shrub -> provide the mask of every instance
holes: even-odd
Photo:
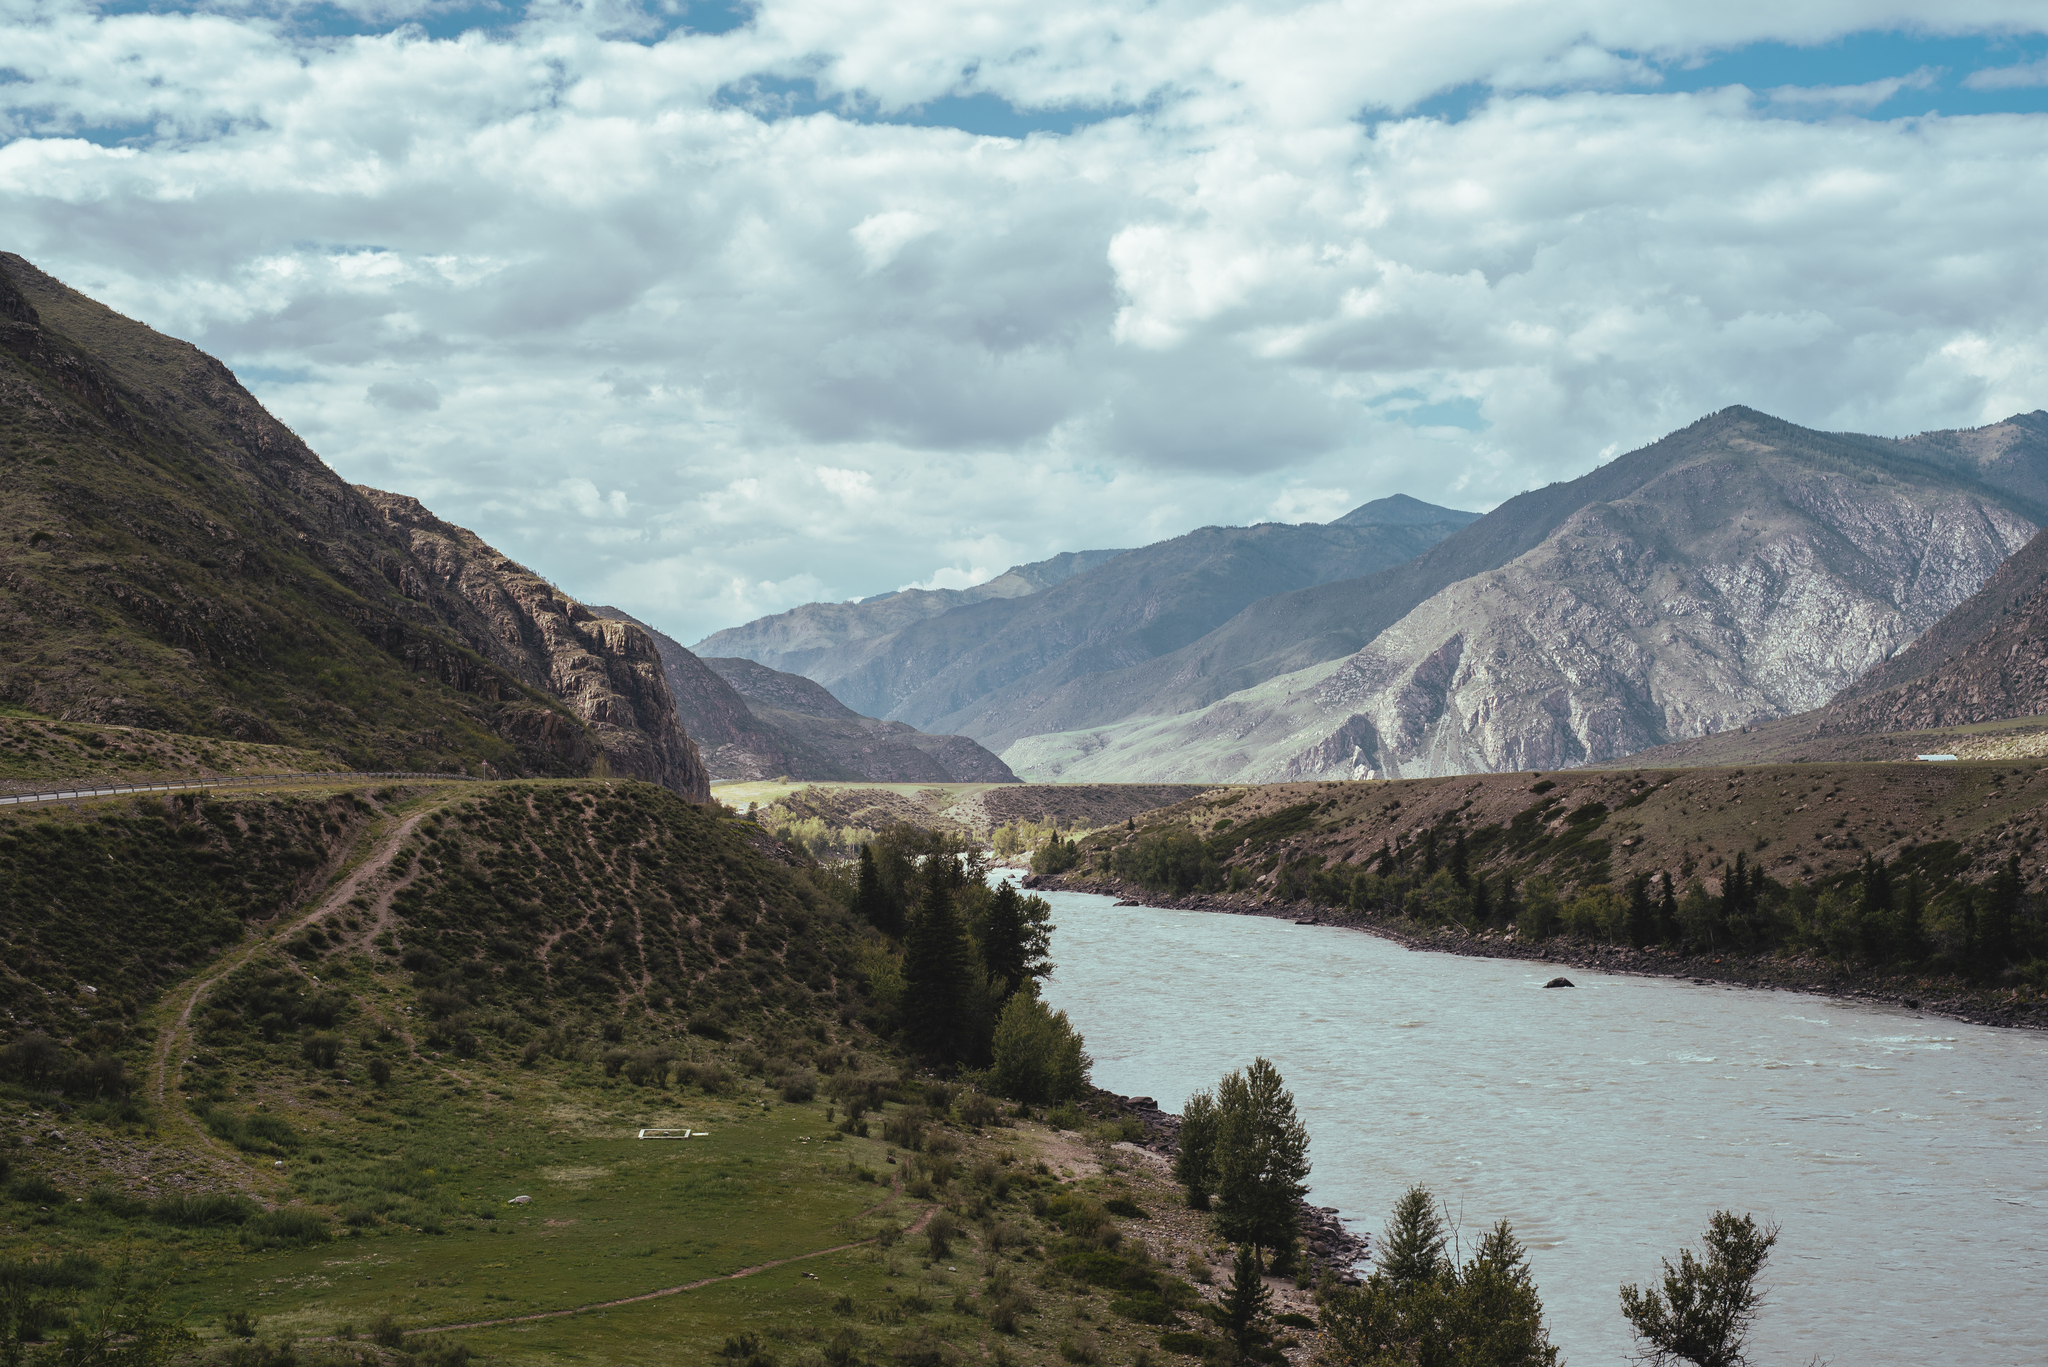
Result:
[[[256,1336],[258,1320],[244,1309],[234,1309],[226,1312],[222,1318],[222,1328],[228,1336],[240,1339],[251,1339]]]
[[[151,1211],[152,1218],[162,1223],[183,1227],[217,1227],[243,1224],[259,1212],[254,1203],[242,1196],[226,1193],[206,1193],[193,1195],[171,1195],[155,1201]]]
[[[1182,1331],[1170,1331],[1161,1335],[1160,1346],[1164,1351],[1195,1357],[1201,1357],[1207,1354],[1214,1345],[1213,1341],[1197,1333]]]
[[[392,1070],[389,1062],[381,1058],[374,1058],[368,1064],[366,1070],[372,1085],[380,1089],[388,1086],[392,1076]]]
[[[343,1043],[339,1035],[324,1031],[317,1031],[304,1037],[301,1042],[301,1052],[307,1062],[317,1069],[333,1069],[339,1061]]]
[[[1104,1203],[1104,1208],[1112,1214],[1124,1219],[1148,1219],[1147,1213],[1134,1202],[1126,1197],[1118,1196],[1110,1199]]]
[[[784,1074],[779,1083],[780,1094],[785,1101],[793,1103],[806,1103],[814,1099],[818,1089],[817,1073],[809,1067],[801,1067]]]
[[[645,1086],[651,1084],[665,1087],[669,1066],[674,1060],[673,1052],[663,1049],[652,1049],[636,1052],[625,1062],[623,1071],[628,1080],[636,1085]]]
[[[926,1225],[925,1231],[931,1258],[935,1261],[942,1260],[949,1256],[952,1243],[961,1233],[959,1224],[949,1211],[941,1209],[936,1211]]]
[[[97,1209],[120,1218],[137,1218],[148,1214],[150,1209],[148,1202],[133,1198],[111,1186],[100,1184],[90,1190],[87,1199],[88,1204]]]
[[[301,1247],[325,1241],[330,1233],[328,1222],[323,1216],[304,1210],[282,1209],[256,1215],[242,1226],[241,1241],[252,1250]]]
[[[18,1200],[28,1204],[49,1205],[70,1200],[67,1194],[39,1173],[30,1173],[16,1179],[10,1186],[10,1193]]]
[[[371,1324],[367,1336],[373,1343],[386,1348],[396,1349],[403,1346],[405,1338],[404,1330],[389,1313],[384,1313]]]

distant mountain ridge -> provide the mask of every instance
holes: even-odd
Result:
[[[1356,633],[1376,627],[1365,646],[1189,707],[1156,706],[1094,726],[1018,739],[1003,753],[1030,778],[1251,781],[1569,767],[1818,706],[1972,595],[2048,516],[2038,496],[2048,471],[2048,425],[2032,414],[1984,429],[1895,440],[1813,432],[1748,409],[1732,407],[1573,481],[1516,498],[1414,561],[1373,577],[1258,604],[1234,625],[1271,659],[1303,619],[1337,624],[1349,597]]]
[[[711,778],[720,781],[788,777],[807,780],[873,782],[1018,782],[1013,772],[995,755],[965,736],[926,735],[906,725],[859,716],[811,680],[741,659],[702,659],[663,632],[615,607],[591,607],[592,613],[638,626],[649,635],[659,653],[682,724],[698,742]]]
[[[707,777],[678,721],[651,643],[633,628],[597,622],[529,572],[405,498],[353,489],[208,355],[105,308],[14,255],[0,253],[0,584],[0,698],[50,716],[303,747],[360,769],[462,769],[499,774],[582,776],[598,766],[705,801]]]
[[[1411,559],[1478,516],[1405,500],[1381,500],[1392,522],[1341,520],[1332,524],[1208,527],[1140,549],[1116,554],[1035,594],[965,603],[862,638],[847,629],[813,638],[799,655],[785,637],[789,614],[714,634],[696,647],[700,654],[741,656],[812,677],[857,711],[995,743],[1030,730],[1046,699],[1066,689],[1180,649],[1258,600],[1280,591],[1355,576]],[[826,604],[809,620],[822,624]]]

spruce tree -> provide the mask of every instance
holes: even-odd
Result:
[[[1910,962],[1918,962],[1926,956],[1927,948],[1922,920],[1922,893],[1919,875],[1917,871],[1909,877],[1902,895],[1898,918],[1899,930],[1899,955]]]
[[[1215,1164],[1218,1123],[1218,1114],[1214,1096],[1207,1090],[1192,1095],[1184,1107],[1174,1162],[1174,1177],[1185,1188],[1189,1205],[1196,1210],[1208,1210],[1215,1183]]]
[[[1256,1251],[1250,1244],[1239,1244],[1234,1258],[1232,1282],[1219,1309],[1219,1322],[1240,1355],[1248,1355],[1265,1336],[1260,1332],[1259,1323],[1270,1311],[1270,1293],[1264,1284]]]
[[[1502,925],[1510,925],[1515,922],[1518,910],[1516,902],[1516,890],[1512,873],[1503,872],[1499,900],[1496,912],[1497,921]]]
[[[1637,875],[1632,881],[1628,920],[1628,933],[1630,944],[1640,950],[1655,939],[1655,913],[1648,892],[1650,875],[1646,872]]]
[[[1676,946],[1680,935],[1678,907],[1672,878],[1668,870],[1660,873],[1661,889],[1658,907],[1657,937],[1660,943]]]
[[[1268,1249],[1283,1248],[1295,1235],[1299,1200],[1307,1189],[1305,1179],[1309,1171],[1307,1130],[1296,1115],[1293,1098],[1273,1065],[1261,1056],[1244,1070],[1226,1075],[1217,1088],[1218,1125],[1216,1149],[1217,1188],[1225,1207],[1218,1225],[1226,1238]]]
[[[991,976],[999,982],[1004,999],[1021,987],[1027,978],[1047,977],[1051,970],[1048,954],[1053,926],[1049,919],[1049,905],[1041,898],[1021,895],[1014,884],[1004,880],[997,888],[990,902],[982,948],[983,960]]]
[[[864,844],[860,847],[857,876],[855,910],[860,917],[886,934],[900,938],[904,930],[900,909],[884,888],[871,844]]]
[[[927,861],[926,891],[919,913],[909,928],[905,942],[903,1012],[907,1042],[913,1051],[943,1063],[964,1058],[969,1050],[969,980],[973,959],[966,935],[955,908],[951,880],[943,868],[930,868],[929,864],[951,862],[933,857]]]
[[[1425,1188],[1416,1184],[1398,1200],[1379,1244],[1376,1272],[1396,1294],[1408,1294],[1442,1276],[1451,1266],[1445,1250],[1448,1237],[1433,1195]]]
[[[1483,926],[1491,923],[1492,915],[1484,874],[1473,876],[1471,884],[1471,917],[1474,924]]]
[[[1469,863],[1469,854],[1465,832],[1461,829],[1457,835],[1451,851],[1448,867],[1454,881],[1462,889],[1467,888],[1470,882]]]
[[[1438,872],[1440,865],[1437,849],[1437,830],[1432,826],[1425,834],[1423,849],[1423,866],[1422,873],[1425,880],[1433,876]]]
[[[1383,841],[1375,861],[1375,872],[1382,878],[1391,877],[1395,871],[1395,861],[1393,851],[1389,844]]]

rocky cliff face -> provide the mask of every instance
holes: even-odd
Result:
[[[1816,707],[1915,638],[1976,591],[2035,531],[2029,499],[1988,486],[1975,468],[1889,457],[1878,446],[1812,433],[1733,409],[1693,430],[1680,458],[1641,462],[1636,486],[1580,508],[1527,553],[1438,591],[1348,659],[1282,677],[1183,715],[1019,742],[1005,757],[1029,777],[1277,780],[1382,777],[1569,767]]]
[[[563,700],[585,725],[612,773],[653,782],[699,802],[709,801],[709,777],[697,750],[682,728],[654,641],[636,625],[601,617],[563,595],[534,572],[506,558],[469,531],[440,520],[412,497],[356,486],[401,538],[430,585],[459,597],[475,614],[477,628],[466,643],[532,686]]]

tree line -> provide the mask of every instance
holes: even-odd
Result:
[[[1618,884],[1607,871],[1605,842],[1594,837],[1608,810],[1596,802],[1567,815],[1566,834],[1543,853],[1571,855],[1561,866],[1578,875],[1567,888],[1554,873],[1514,861],[1513,831],[1435,825],[1414,839],[1390,841],[1360,864],[1327,865],[1319,854],[1276,864],[1271,891],[1279,901],[1301,900],[1356,913],[1396,913],[1426,924],[1457,924],[1473,930],[1515,930],[1521,940],[1540,941],[1556,935],[1686,953],[1814,952],[1861,966],[1944,973],[1975,981],[2015,978],[2048,987],[2048,907],[2027,893],[2016,854],[1978,882],[1965,877],[1971,861],[1952,841],[1908,848],[1890,862],[1866,852],[1858,866],[1825,879],[1781,883],[1743,850],[1711,871],[1689,858],[1676,871],[1642,872]],[[1176,894],[1248,888],[1257,869],[1225,861],[1247,840],[1245,827],[1203,838],[1187,827],[1167,827],[1092,852],[1100,869],[1143,887]],[[1266,823],[1314,808],[1306,804],[1261,819]],[[1291,820],[1282,833],[1306,828],[1307,820]],[[1482,870],[1483,857],[1503,866]]]
[[[1038,984],[1050,974],[1051,908],[1044,898],[1024,893],[1008,880],[992,879],[980,848],[955,835],[896,825],[860,847],[847,893],[853,910],[880,934],[885,946],[870,975],[870,987],[908,1051],[928,1063],[947,1069],[984,1071],[990,1089],[1019,1101],[1042,1104],[1077,1098],[1086,1091],[1090,1062],[1083,1040],[1066,1016],[1043,1003]]]

